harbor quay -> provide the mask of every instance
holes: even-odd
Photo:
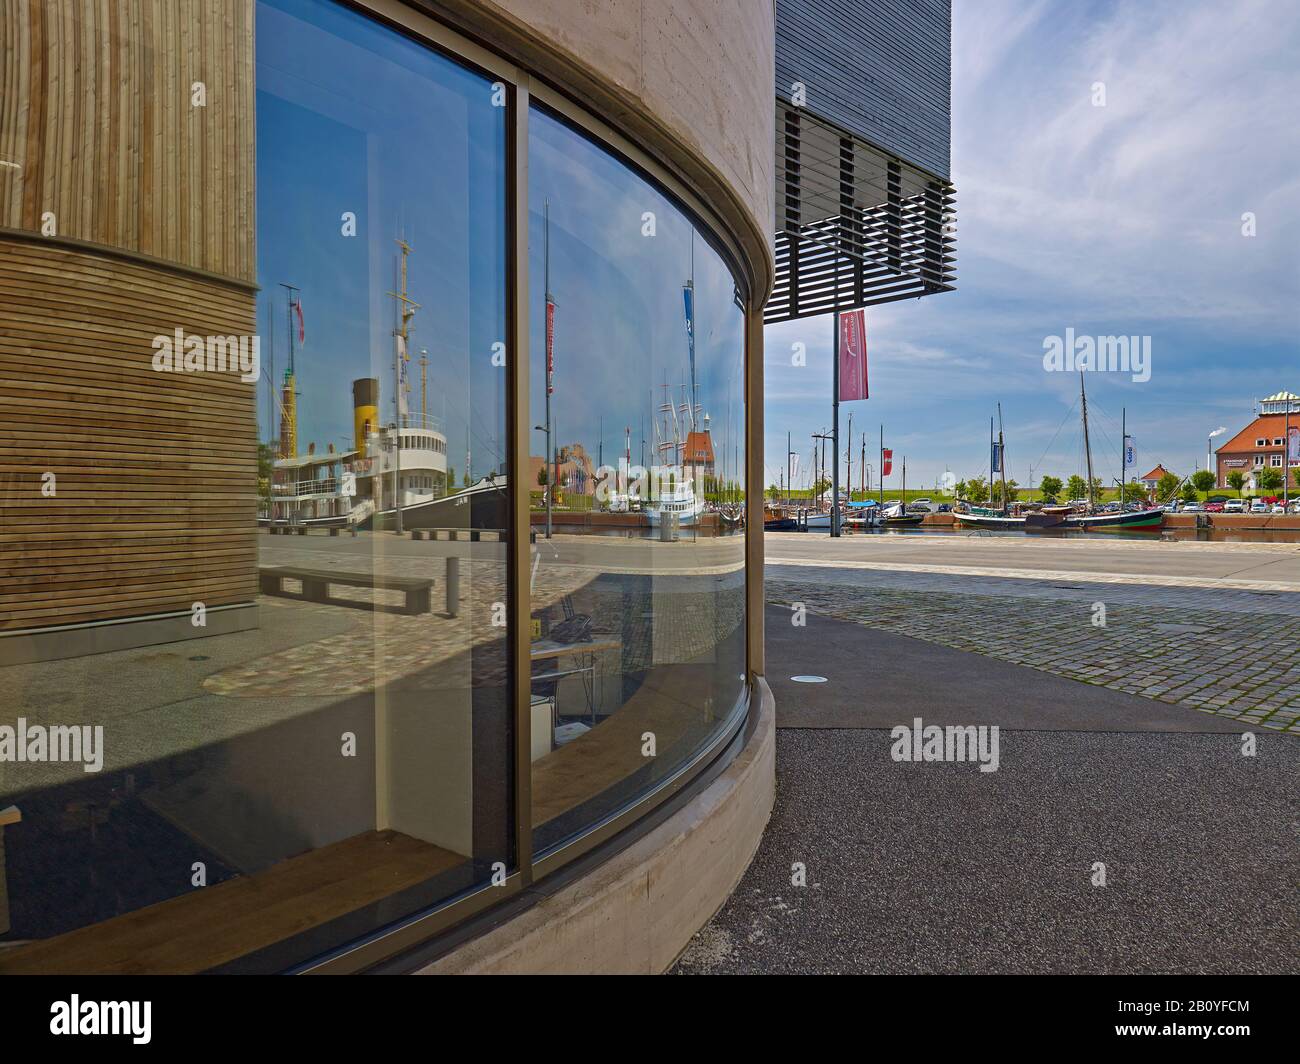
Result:
[[[1051,539],[938,535],[860,536],[838,540],[795,533],[767,533],[768,602],[1003,660],[1093,685],[1276,731],[1300,733],[1300,564],[1300,547],[1283,543],[1120,542],[1063,537]]]

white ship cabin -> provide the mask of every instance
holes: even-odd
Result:
[[[391,426],[367,437],[365,453],[369,457],[357,463],[358,490],[371,498],[379,510],[393,508],[394,472],[397,468],[403,507],[448,495],[447,478],[447,442],[439,419],[420,415],[402,417],[401,428],[395,432]],[[377,474],[379,481],[378,492],[373,481]],[[364,476],[369,483],[359,486]],[[400,464],[397,458],[400,446]]]
[[[311,520],[346,517],[355,501],[343,494],[343,475],[357,455],[355,450],[335,452],[331,443],[324,453],[317,453],[313,443],[306,454],[291,458],[276,459],[273,464],[271,491],[271,519],[276,522],[298,523]]]
[[[296,524],[317,521],[329,523],[360,522],[378,510],[393,508],[394,473],[398,468],[403,507],[442,497],[447,493],[446,439],[436,419],[417,416],[404,417],[399,431],[390,427],[367,436],[364,448],[335,452],[332,443],[326,451],[318,454],[313,443],[305,455],[274,461],[272,479],[272,521]]]

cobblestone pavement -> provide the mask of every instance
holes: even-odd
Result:
[[[1058,674],[1062,676],[1276,730],[1300,733],[1300,593],[1089,581],[1071,573],[1069,579],[1004,579],[925,572],[773,565],[766,576],[769,601],[788,606],[801,601],[808,610]],[[1105,606],[1104,627],[1093,624],[1097,603]]]

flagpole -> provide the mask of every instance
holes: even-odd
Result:
[[[558,463],[552,464],[552,428],[551,395],[553,384],[553,321],[552,300],[549,278],[549,198],[544,203],[544,276],[546,368],[545,395],[545,430],[547,454],[544,463],[547,481],[545,538],[552,539],[552,510],[554,489],[553,476],[558,476]]]
[[[839,479],[838,445],[839,435],[839,393],[840,389],[839,366],[840,344],[840,313],[837,309],[833,315],[834,338],[833,343],[833,417],[832,440],[833,461],[832,466],[832,500],[830,524],[830,534],[834,539],[840,536],[840,517],[838,491]]]

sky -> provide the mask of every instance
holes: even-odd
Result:
[[[989,420],[1001,405],[1009,477],[1024,485],[1082,470],[1078,375],[1044,370],[1044,338],[1064,334],[1150,336],[1151,379],[1137,382],[1128,374],[1089,372],[1086,382],[1096,474],[1108,482],[1119,474],[1123,411],[1141,475],[1159,462],[1182,476],[1205,464],[1208,433],[1224,425],[1232,435],[1251,421],[1254,400],[1284,389],[1300,392],[1300,4],[1284,0],[1118,2],[956,0],[953,6],[952,152],[957,211],[957,291],[867,309],[871,400],[841,405],[841,439],[853,414],[855,485],[864,428],[869,463],[876,466],[881,426],[896,463],[886,488],[899,487],[899,460],[906,455],[909,487],[934,487],[949,469],[958,480],[987,471]],[[831,318],[825,317],[771,325],[765,337],[765,480],[775,482],[784,466],[788,430],[806,484],[815,433],[831,425]],[[807,366],[791,365],[794,343],[807,346]],[[1253,214],[1255,236],[1242,235],[1246,212]]]
[[[312,0],[272,0],[257,6],[257,142],[259,322],[264,370],[273,370],[277,389],[288,359],[287,295],[281,282],[299,288],[307,340],[295,352],[300,455],[314,442],[318,452],[353,445],[352,381],[370,375],[380,380],[380,419],[393,421],[395,299],[400,236],[409,243],[408,296],[420,304],[411,327],[408,403],[411,414],[421,413],[420,352],[428,351],[427,412],[440,423],[448,441],[448,463],[461,479],[469,453],[475,477],[494,469],[502,460],[505,417],[504,372],[493,360],[493,345],[506,338],[505,112],[492,103],[492,82],[338,5]],[[266,379],[259,388],[259,429],[269,435],[269,388]],[[355,236],[343,215],[355,217]]]

